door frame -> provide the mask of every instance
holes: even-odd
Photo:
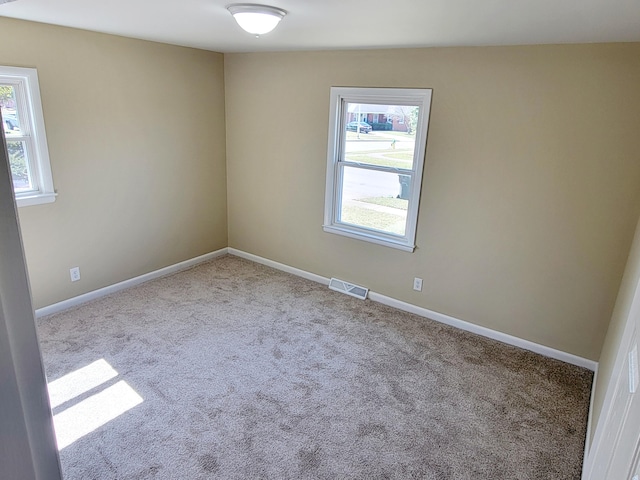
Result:
[[[616,389],[620,382],[625,382],[629,373],[626,367],[628,353],[634,339],[633,333],[637,328],[640,332],[640,277],[636,282],[634,294],[625,323],[621,342],[617,352],[613,370],[607,386],[602,409],[595,431],[594,436],[584,460],[582,476],[582,480],[605,480],[592,478],[594,468],[600,456],[608,452],[602,449],[614,447],[604,443],[608,427],[613,412]],[[637,446],[640,441],[640,427],[639,425],[634,439]]]
[[[46,378],[40,351],[25,259],[2,120],[0,112],[0,406],[0,431],[5,432],[10,441],[0,442],[0,464],[7,478],[43,480],[62,480],[59,457],[47,388]]]

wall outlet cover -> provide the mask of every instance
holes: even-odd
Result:
[[[70,277],[72,282],[75,282],[80,280],[80,271],[79,267],[74,267],[70,269]]]

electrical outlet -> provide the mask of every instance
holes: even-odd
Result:
[[[72,282],[75,282],[80,280],[80,271],[79,267],[74,267],[70,269],[70,277]]]
[[[422,291],[422,284],[423,280],[420,278],[416,277],[415,279],[414,277],[413,289],[416,291]]]

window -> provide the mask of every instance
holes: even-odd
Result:
[[[324,231],[409,251],[414,251],[417,218],[426,145],[432,89],[403,89],[331,87],[331,95]],[[384,114],[389,118],[406,118],[406,123],[401,130],[394,130],[394,123],[370,125],[363,121],[349,121],[354,118],[359,118],[368,113]]]
[[[56,195],[54,191],[46,139],[37,73],[35,69],[0,66],[0,107],[17,205],[23,206],[54,202]]]

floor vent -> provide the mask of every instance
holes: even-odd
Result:
[[[364,300],[367,296],[368,290],[367,288],[352,284],[335,278],[331,278],[329,285],[330,289]]]

